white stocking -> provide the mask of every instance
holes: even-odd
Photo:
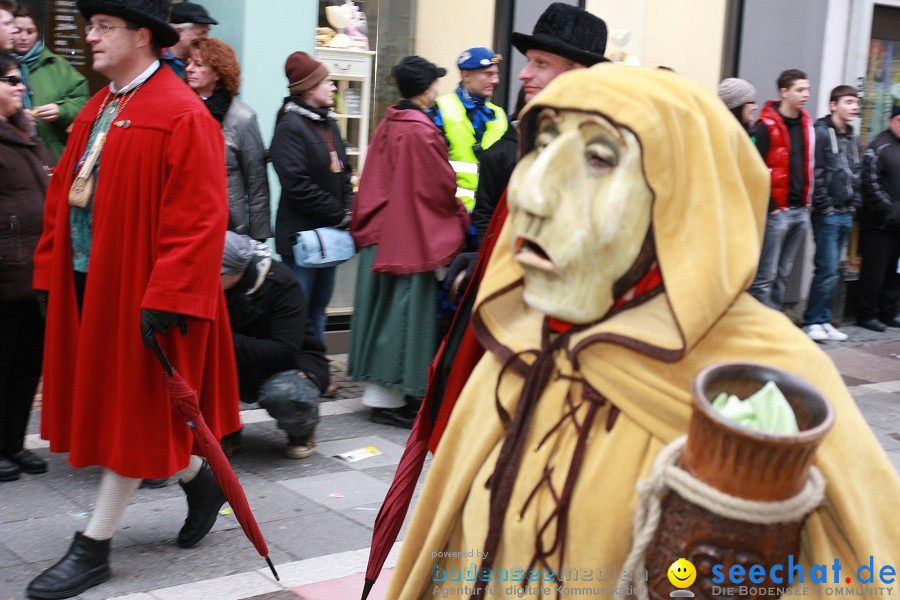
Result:
[[[181,483],[187,483],[195,478],[203,464],[203,459],[199,456],[195,455],[191,455],[189,464],[185,469],[175,474]]]
[[[98,494],[93,514],[84,535],[89,538],[99,541],[110,539],[116,531],[120,520],[130,501],[142,480],[134,478],[123,477],[108,469],[102,469]]]

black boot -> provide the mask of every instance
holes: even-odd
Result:
[[[73,542],[67,554],[58,562],[33,580],[28,586],[27,593],[30,598],[55,600],[73,597],[92,587],[109,580],[112,575],[109,564],[110,540],[97,541],[85,536],[80,532],[76,532]]]
[[[187,483],[179,483],[187,495],[188,513],[183,526],[179,532],[177,540],[177,545],[183,548],[191,548],[201,541],[214,525],[219,510],[227,500],[205,459],[200,470],[194,479]]]

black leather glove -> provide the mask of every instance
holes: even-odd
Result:
[[[450,265],[448,269],[446,280],[450,290],[451,302],[456,303],[458,299],[462,296],[472,276],[478,257],[478,252],[463,252],[456,256]]]
[[[151,309],[141,309],[141,332],[144,345],[150,349],[153,345],[153,341],[155,333],[161,333],[165,334],[168,330],[174,327],[178,327],[182,335],[187,334],[187,324],[184,316],[176,313]]]
[[[46,320],[47,316],[48,297],[49,295],[48,291],[44,290],[35,290],[36,297],[39,307],[40,312],[43,319]]]

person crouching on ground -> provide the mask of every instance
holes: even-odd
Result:
[[[281,262],[273,261],[268,247],[246,236],[229,231],[227,235],[221,275],[231,323],[242,402],[259,402],[288,435],[286,457],[298,459],[309,457],[315,450],[315,427],[319,420],[318,405],[320,396],[329,384],[329,370],[324,345],[316,335],[308,314],[306,299],[292,270]]]

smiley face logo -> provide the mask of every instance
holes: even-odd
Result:
[[[667,573],[670,583],[677,588],[686,588],[693,584],[696,578],[697,573],[693,564],[684,558],[680,558],[673,563],[669,568]]]

